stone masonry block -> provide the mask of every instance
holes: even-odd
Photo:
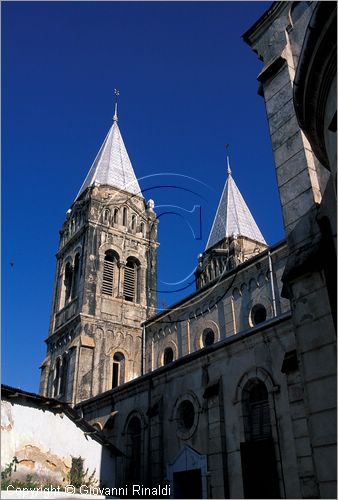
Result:
[[[304,418],[298,419],[293,421],[293,430],[295,437],[307,437],[309,436],[309,432],[307,420],[304,416]]]
[[[288,102],[284,104],[282,108],[281,108],[275,113],[269,117],[269,122],[270,134],[272,134],[278,130],[282,125],[290,120],[295,114],[295,112],[292,97]]]
[[[304,406],[303,401],[298,401],[294,403],[290,403],[290,407],[291,417],[294,421],[297,421],[304,418]]]
[[[316,432],[313,438],[312,442],[313,446],[331,445],[336,442],[336,437],[337,432],[336,425],[336,409],[324,411],[323,412],[314,414],[311,418],[311,425],[316,428]]]
[[[334,344],[330,344],[308,352],[303,353],[303,367],[304,375],[307,380],[319,378],[331,374],[335,375],[336,371],[337,364],[336,355],[336,349]]]
[[[317,320],[317,318],[320,318],[331,313],[330,306],[328,302],[325,297],[321,297],[317,289],[317,291],[312,292],[295,299],[295,303],[297,306],[295,313],[294,320],[295,324],[301,328],[307,320],[307,316],[309,316],[311,321]],[[312,328],[311,325],[306,325],[306,329],[307,331]],[[323,335],[320,335],[322,342],[326,335],[323,332]],[[313,323],[314,327],[318,329],[318,325]],[[320,331],[317,330],[317,334],[318,336]],[[324,343],[328,343],[326,340]]]
[[[311,180],[308,169],[305,169],[295,175],[291,180],[282,185],[282,187],[279,183],[280,189],[280,196],[282,205],[285,205],[291,201],[295,199],[301,194],[307,190],[312,188]]]
[[[282,88],[269,99],[265,102],[267,114],[268,118],[269,118],[277,112],[291,99],[293,99],[293,89],[290,81],[287,81]]]
[[[314,471],[313,467],[313,463],[312,456],[307,456],[309,457],[299,457],[297,461],[298,461],[298,465],[301,477],[313,475]]]
[[[332,412],[329,409],[335,408],[337,399],[336,382],[335,374],[324,379],[322,378],[315,381],[310,381],[304,380],[307,385],[306,390],[309,410],[312,412],[321,412],[322,418],[318,416],[312,417],[318,422],[322,419],[322,423],[317,428],[322,428],[323,435],[331,434],[330,425],[331,421],[330,418],[325,417],[325,410],[327,410],[328,414]],[[337,422],[333,421],[335,427]],[[325,429],[323,427],[325,421]]]
[[[296,118],[297,117],[293,116],[287,121],[277,130],[271,136],[272,147],[273,151],[281,147],[281,145],[285,143],[289,138],[299,131],[299,126]]]
[[[313,207],[314,202],[312,189],[308,189],[302,193],[295,199],[291,201],[282,207],[286,232],[289,233],[295,227],[297,222]]]
[[[307,437],[295,437],[295,442],[296,452],[298,457],[302,457],[311,456],[311,448],[309,442],[309,438]]]
[[[321,498],[325,499],[326,498],[328,499],[333,498],[337,498],[337,481],[333,479],[333,480],[325,482],[320,483],[320,490]],[[305,496],[304,496],[304,498],[310,498]]]
[[[223,464],[222,455],[221,453],[218,453],[214,454],[210,454],[208,457],[208,468],[210,471],[221,470],[223,469]]]
[[[332,339],[331,337],[334,336],[334,330],[332,326],[332,332],[329,331],[328,327],[328,323],[329,319],[326,315],[318,320],[309,324],[303,325],[297,328],[299,349],[305,352],[317,349],[321,347],[324,343],[330,343]],[[318,335],[320,331],[323,335]]]
[[[337,472],[337,467],[336,446],[325,446],[327,447],[314,448],[314,457],[316,465],[317,473],[319,481],[326,481],[335,480]],[[336,497],[328,497],[331,498],[337,498]]]
[[[302,401],[303,399],[303,389],[301,385],[300,384],[296,384],[289,387],[289,399],[290,403],[293,403],[297,401]]]
[[[281,91],[285,86],[287,84],[291,85],[290,77],[289,72],[287,65],[284,65],[276,75],[275,77],[269,80],[263,84],[263,88],[264,96],[266,102],[270,100],[274,95]]]
[[[299,166],[295,165],[290,173],[291,174],[289,178],[294,175],[293,171],[296,169],[297,172],[302,170],[304,167],[306,162],[304,160],[303,154],[304,149],[303,136],[299,129],[295,134],[290,137],[278,148],[274,152],[275,163],[277,168],[285,164],[289,159],[293,158],[302,151],[302,155],[294,160],[301,164]],[[285,183],[287,179],[286,178]]]

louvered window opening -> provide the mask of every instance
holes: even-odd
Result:
[[[250,412],[250,422],[251,440],[255,441],[256,440],[265,439],[271,436],[271,427],[269,405],[268,400],[263,402],[259,402],[251,405]]]
[[[115,263],[111,261],[105,259],[104,262],[103,276],[102,289],[102,293],[108,295],[112,296],[113,294],[114,272],[114,267]]]
[[[134,301],[135,289],[135,268],[126,267],[125,269],[124,278],[124,296],[125,300],[132,301]]]

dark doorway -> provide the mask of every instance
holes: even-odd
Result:
[[[267,498],[274,499],[280,498],[274,446],[272,439],[266,439],[261,441],[245,442],[240,444],[244,494],[244,498],[263,499]]]
[[[202,484],[201,469],[194,469],[180,472],[175,472],[173,475],[173,488],[174,498],[190,499],[191,498],[199,499],[202,498]]]

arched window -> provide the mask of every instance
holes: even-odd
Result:
[[[136,215],[134,214],[132,214],[131,221],[131,228],[132,232],[135,232],[136,226]]]
[[[67,389],[68,369],[68,359],[67,355],[64,355],[62,361],[61,371],[60,382],[60,395],[65,397]]]
[[[114,278],[116,266],[118,259],[117,255],[112,251],[108,250],[105,255],[103,266],[102,290],[103,294],[111,296],[113,295],[114,287]]]
[[[105,223],[109,223],[110,217],[110,211],[109,209],[105,209],[103,213],[103,222]]]
[[[113,220],[114,224],[117,224],[118,222],[118,218],[119,212],[118,208],[114,208],[113,216]]]
[[[252,307],[250,314],[250,318],[252,325],[253,326],[254,326],[267,320],[267,312],[265,307],[261,304],[257,304]]]
[[[56,361],[54,373],[53,390],[53,397],[54,397],[58,396],[59,392],[60,380],[60,370],[61,360],[59,357]]]
[[[128,210],[125,206],[123,209],[123,226],[127,226],[128,224]]]
[[[135,484],[139,482],[141,474],[140,475],[141,467],[141,456],[142,436],[141,421],[137,416],[133,416],[130,420],[127,427],[126,438],[126,453],[128,462],[127,473],[127,483]]]
[[[120,352],[116,352],[113,357],[112,374],[112,388],[114,388],[124,383],[125,381],[125,359],[124,355]]]
[[[269,402],[267,389],[264,383],[257,378],[253,378],[246,383],[243,389],[242,398],[242,405],[244,421],[245,441],[240,444],[242,471],[244,494],[244,498],[281,498],[279,490],[279,482],[274,442],[272,436]]]
[[[124,271],[124,282],[123,295],[125,300],[133,302],[139,302],[139,288],[138,284],[139,278],[139,265],[137,261],[133,258],[129,257],[126,264]]]
[[[144,237],[145,235],[144,228],[144,224],[145,223],[141,222],[140,227],[140,232],[141,232]]]
[[[203,346],[206,347],[211,346],[215,341],[215,335],[213,330],[209,328],[208,328],[203,331],[203,336],[202,341],[203,339]]]
[[[66,305],[69,300],[70,300],[71,294],[72,284],[73,274],[73,270],[70,262],[67,262],[65,269],[64,277],[65,295],[64,305]]]
[[[163,356],[163,364],[164,366],[169,364],[169,363],[173,362],[174,358],[174,353],[172,348],[170,347],[166,347],[168,348],[165,348]]]
[[[73,279],[72,290],[72,294],[71,292],[72,298],[73,298],[77,297],[79,280],[80,268],[80,255],[78,252],[75,256],[74,263]]]
[[[253,379],[248,381],[243,390],[243,409],[245,433],[246,441],[254,441],[264,439],[271,437],[271,429],[270,412],[267,389],[264,383],[257,379]]]

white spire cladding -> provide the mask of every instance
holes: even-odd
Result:
[[[77,199],[84,190],[89,186],[96,184],[106,184],[126,191],[137,195],[142,196],[141,190],[136,177],[129,157],[117,123],[117,111],[115,106],[115,113],[113,123],[84,181],[76,198]]]
[[[232,176],[230,165],[228,159],[228,175],[212,226],[206,247],[206,250],[227,237],[234,236],[234,235],[247,237],[261,243],[266,244],[265,240],[260,231]]]

